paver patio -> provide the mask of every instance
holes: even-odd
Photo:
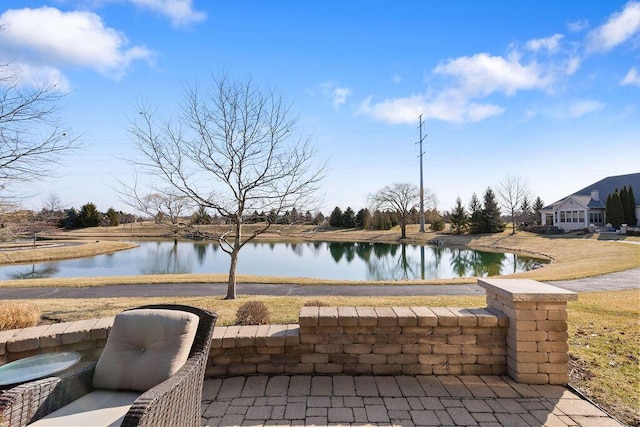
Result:
[[[565,387],[545,385],[541,386],[519,384],[507,377],[484,376],[322,376],[276,376],[233,377],[222,379],[207,379],[204,384],[202,406],[202,426],[271,425],[361,425],[434,426],[585,426],[602,427],[622,425],[592,404]]]

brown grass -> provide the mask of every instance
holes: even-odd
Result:
[[[18,301],[19,302],[3,302],[0,306],[0,330],[17,329],[29,327],[38,325],[41,319],[41,312],[38,304]]]
[[[214,311],[218,314],[217,325],[226,326],[235,324],[235,318],[236,312],[241,305],[249,301],[260,301],[265,303],[270,313],[270,322],[274,324],[293,324],[297,323],[300,308],[310,301],[316,302],[318,297],[293,297],[253,296],[241,296],[235,300],[226,300],[221,297],[174,297],[130,298],[66,299],[33,300],[47,317],[61,321],[72,321],[91,318],[112,316],[127,308],[148,304],[175,303],[193,305]],[[485,296],[433,296],[411,297],[346,297],[328,296],[321,299],[327,306],[452,306],[481,307],[485,306]]]
[[[569,338],[571,362],[571,384],[629,425],[640,425],[640,290],[615,292],[580,293],[578,301],[569,303]]]
[[[105,240],[99,241],[81,241],[61,241],[39,242],[35,248],[31,245],[22,246],[17,249],[13,246],[7,248],[8,244],[0,245],[0,249],[4,248],[0,253],[0,265],[18,263],[29,263],[53,261],[92,256],[99,254],[110,253],[135,247],[137,245],[123,242]]]

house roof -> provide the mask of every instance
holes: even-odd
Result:
[[[600,198],[605,200],[608,195],[613,193],[616,189],[621,190],[624,186],[633,188],[633,192],[637,202],[640,202],[640,173],[635,173],[631,174],[607,177],[572,194],[575,195],[591,195],[591,190],[599,190]]]
[[[632,188],[636,204],[640,206],[640,173],[629,174],[607,177],[582,189],[571,194],[590,208],[604,208],[606,201],[608,195],[614,193],[616,189],[621,190],[624,186]],[[591,200],[591,196],[592,190],[598,190],[600,201],[598,202]],[[554,205],[558,204],[566,199],[566,197],[542,208],[545,209],[552,209]],[[588,197],[583,200],[582,197]]]

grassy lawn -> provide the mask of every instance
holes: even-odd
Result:
[[[578,301],[569,303],[570,383],[621,421],[630,425],[640,425],[640,290],[580,293]],[[533,255],[551,260],[550,264],[536,270],[509,276],[546,281],[586,277],[640,267],[640,237],[576,234],[547,237],[526,233],[477,236],[458,236],[419,232],[410,228],[407,243],[423,244],[437,238],[448,244],[466,245],[476,249],[514,252]],[[114,315],[126,308],[151,303],[174,302],[194,305],[213,310],[219,314],[219,325],[233,325],[238,305],[250,300],[264,301],[269,308],[272,323],[297,323],[300,306],[319,298],[242,296],[233,302],[211,297],[185,298],[109,298],[90,300],[32,300],[45,318],[64,321]],[[165,275],[149,276],[58,279],[38,279],[0,282],[0,287],[49,286],[93,286],[134,283],[225,282],[226,275]],[[434,297],[321,297],[322,303],[333,306],[450,306],[485,307],[485,297],[471,296],[438,296]],[[399,231],[380,232],[335,230],[327,233],[308,228],[288,228],[262,238],[280,241],[313,240],[397,242]],[[123,230],[97,235],[85,231],[66,235],[74,239],[91,239],[80,256],[80,246],[61,249],[54,257],[64,258],[90,255],[89,251],[120,250],[114,243],[96,239],[113,238],[150,237],[158,230],[141,231]],[[242,276],[238,279],[245,282],[317,284],[326,283],[339,285],[346,282],[309,279],[289,279],[266,277]],[[419,284],[475,283],[475,278],[408,282]],[[29,257],[28,252],[44,252],[52,249],[44,249],[19,251],[24,262]],[[9,261],[0,254],[0,263],[15,262],[15,258]]]

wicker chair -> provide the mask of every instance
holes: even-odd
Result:
[[[167,379],[144,392],[137,397],[123,419],[121,426],[200,426],[200,408],[205,370],[215,323],[217,318],[216,314],[193,307],[178,305],[149,305],[133,309],[155,309],[176,310],[196,314],[199,318],[198,326],[186,361],[179,370]],[[57,410],[94,390],[92,383],[97,362],[92,362],[62,375],[35,381],[14,387],[0,395],[0,427],[26,426]]]

